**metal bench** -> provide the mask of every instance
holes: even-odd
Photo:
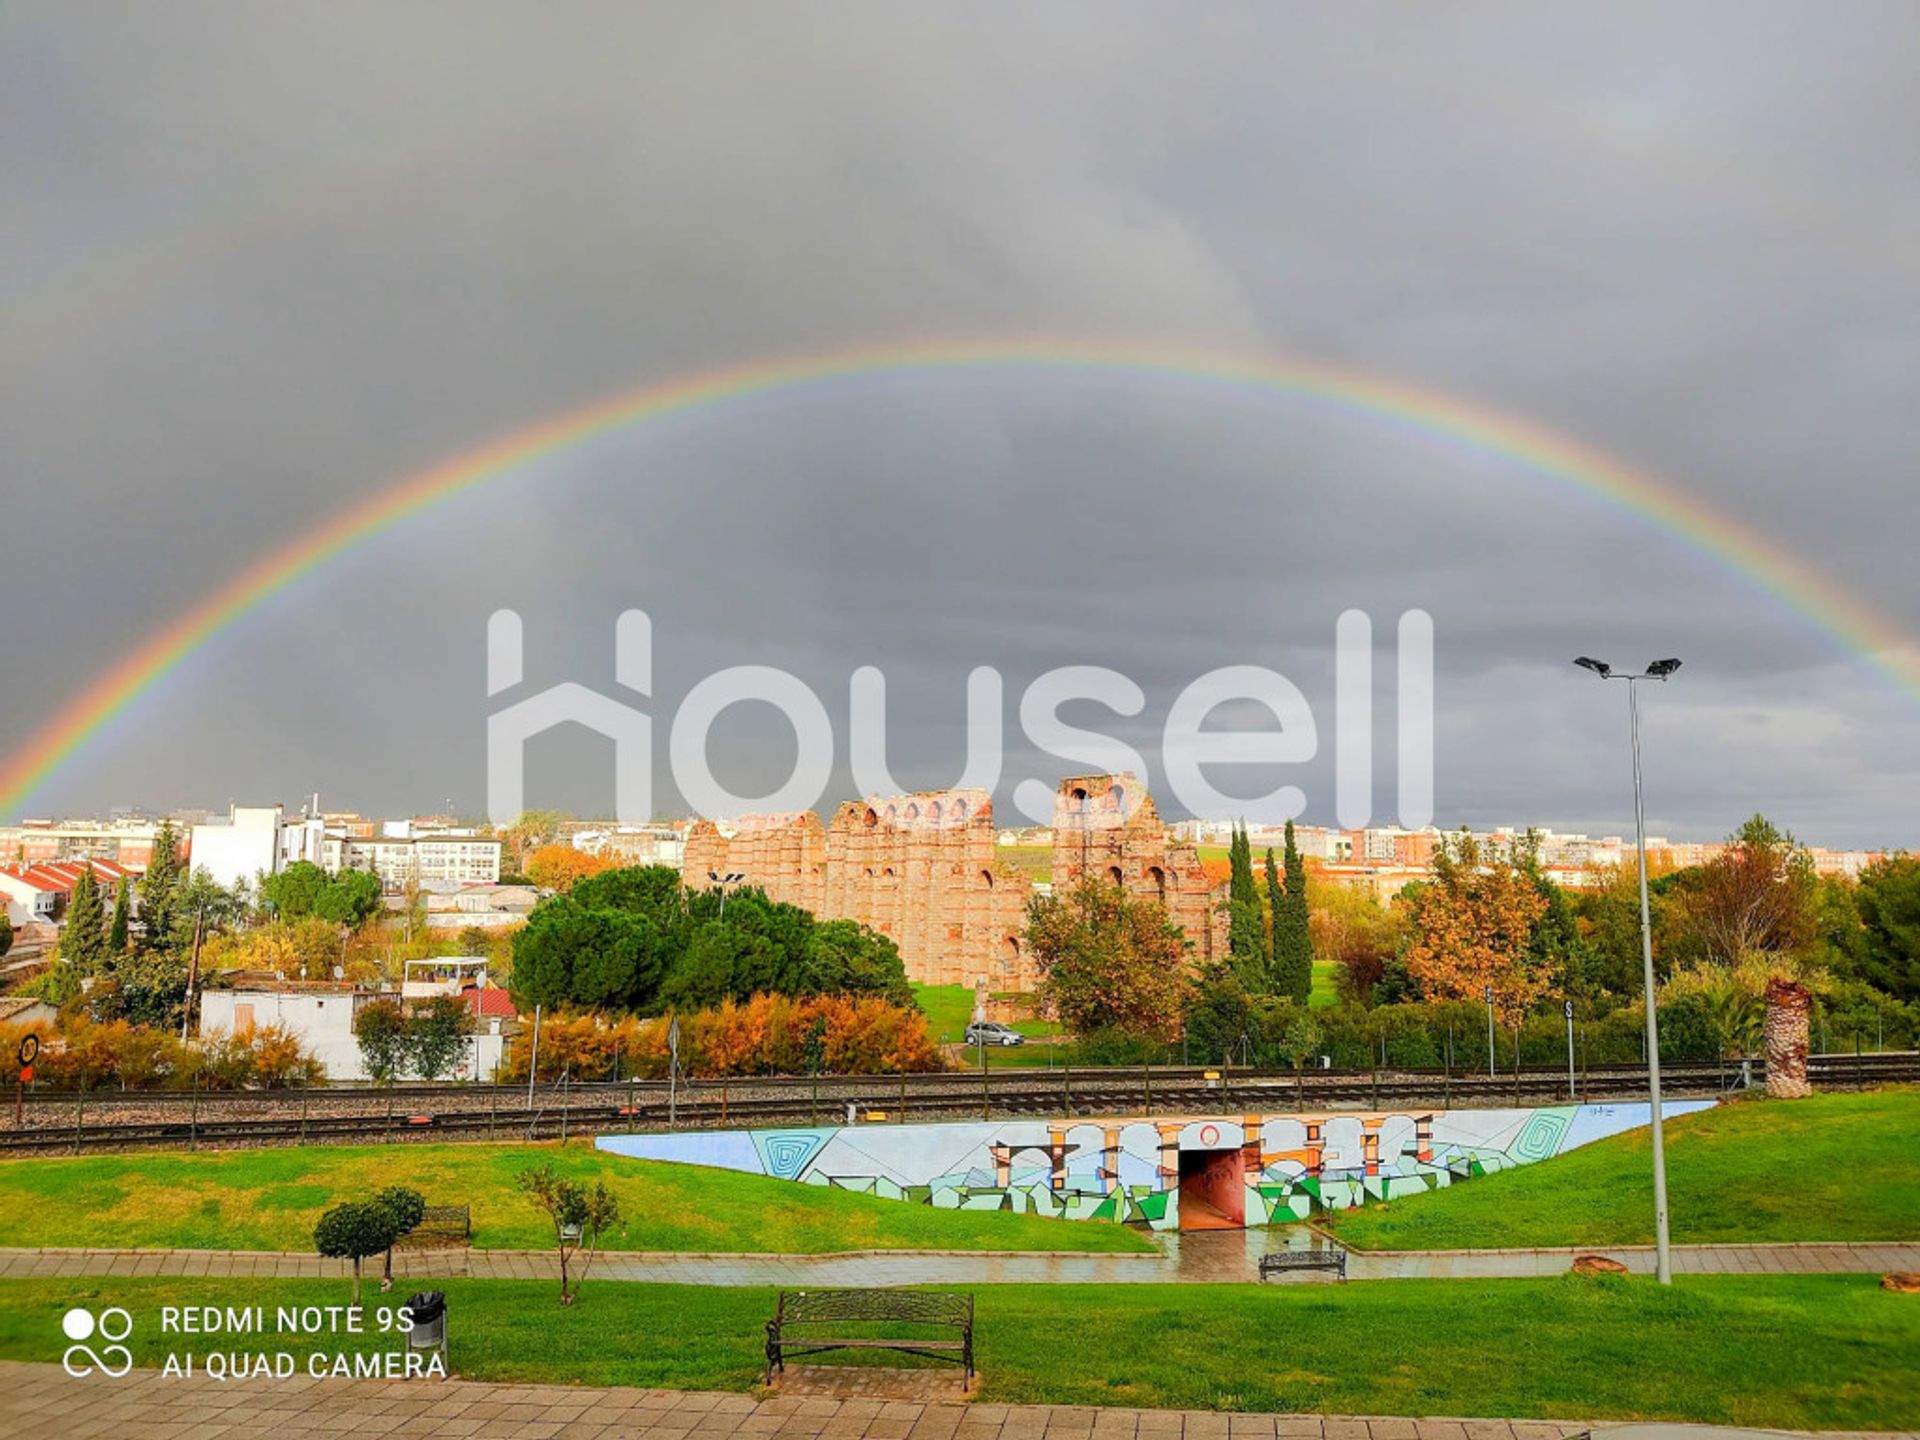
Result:
[[[403,1248],[461,1245],[469,1243],[471,1234],[470,1206],[429,1206],[424,1209],[420,1223],[399,1240]]]
[[[1334,1272],[1339,1280],[1344,1281],[1346,1277],[1347,1252],[1344,1248],[1333,1246],[1307,1249],[1286,1249],[1270,1251],[1261,1256],[1259,1262],[1259,1278],[1264,1281],[1274,1276],[1296,1271],[1323,1270]]]
[[[838,1349],[887,1349],[950,1361],[963,1367],[966,1388],[971,1388],[973,1377],[973,1295],[901,1289],[874,1288],[780,1291],[775,1314],[766,1326],[767,1384],[772,1385],[776,1370],[784,1371],[784,1359]],[[880,1335],[848,1336],[843,1332],[850,1326],[911,1325],[957,1332],[957,1338]]]

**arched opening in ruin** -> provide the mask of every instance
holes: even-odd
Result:
[[[1125,880],[1124,872],[1120,866],[1109,866],[1107,873],[1109,881],[1116,886],[1124,886]]]
[[[928,815],[930,819],[937,822],[942,818],[943,814],[942,803],[936,800],[930,804]]]
[[[864,824],[869,827],[875,826],[879,820],[876,811],[870,807],[864,813]]]
[[[909,821],[917,821],[920,817],[920,810],[918,804],[909,804],[905,813],[905,818]]]
[[[1110,811],[1116,811],[1122,808],[1124,801],[1124,788],[1118,785],[1114,785],[1107,791],[1103,802],[1104,808]]]
[[[990,869],[983,869],[980,873],[980,878],[985,888],[990,890],[994,888],[995,881],[993,873]]]
[[[964,801],[956,800],[953,805],[953,814],[955,819],[964,819],[968,813],[968,807]]]
[[[1001,963],[1004,976],[1008,981],[1018,976],[1020,960],[1020,944],[1017,937],[1009,936],[1003,941]]]
[[[1164,904],[1167,897],[1167,881],[1166,872],[1160,866],[1150,866],[1146,873],[1147,879],[1153,888],[1156,898]]]

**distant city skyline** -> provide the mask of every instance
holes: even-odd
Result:
[[[968,674],[999,670],[1010,703],[1055,666],[1109,667],[1138,683],[1143,708],[1064,715],[1141,753],[1165,799],[1161,723],[1186,682],[1217,667],[1266,666],[1299,687],[1320,729],[1314,756],[1284,773],[1325,823],[1336,791],[1334,628],[1351,608],[1375,618],[1375,819],[1395,803],[1391,620],[1416,609],[1433,617],[1434,813],[1479,828],[1530,815],[1593,831],[1631,822],[1623,697],[1569,662],[1686,660],[1645,706],[1648,823],[1668,835],[1719,836],[1756,810],[1825,845],[1878,846],[1911,836],[1920,805],[1919,328],[1920,183],[1911,7],[1447,5],[1360,15],[1313,6],[1095,6],[823,7],[756,15],[751,47],[728,7],[386,7],[375,45],[328,7],[191,1],[125,10],[21,0],[0,49],[0,171],[10,203],[0,234],[0,429],[7,437],[0,618],[0,817],[273,796],[290,777],[365,805],[485,807],[488,615],[524,616],[527,686],[616,687],[608,632],[624,609],[645,609],[657,635],[646,705],[657,729],[701,680],[728,666],[781,666],[820,696],[844,749],[850,675],[885,672],[892,774],[924,788],[960,774]],[[613,803],[607,744],[585,733],[544,736],[529,754],[527,800],[585,813]],[[741,796],[778,788],[796,742],[764,707],[735,706],[712,729],[712,768]],[[1005,773],[1042,782],[1077,765],[1010,743]],[[843,753],[825,794],[860,790]]]

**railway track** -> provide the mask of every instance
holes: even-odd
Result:
[[[425,1086],[400,1089],[150,1096],[37,1096],[33,1125],[0,1132],[0,1155],[62,1154],[145,1149],[215,1149],[305,1145],[551,1139],[616,1131],[766,1127],[1061,1115],[1167,1114],[1194,1111],[1439,1108],[1568,1103],[1567,1072],[1543,1067],[1495,1077],[1416,1071],[1276,1073],[1177,1067],[1116,1070],[1011,1070],[925,1075],[705,1082],[689,1087],[649,1081],[546,1087],[530,1094],[525,1087]],[[1920,1054],[1812,1057],[1808,1066],[1816,1086],[1838,1089],[1920,1081]],[[1765,1083],[1762,1062],[1678,1063],[1663,1067],[1663,1090],[1672,1098],[1710,1096]],[[1576,1078],[1573,1100],[1599,1102],[1645,1099],[1645,1072],[1636,1066],[1598,1068]],[[118,1105],[180,1112],[118,1121],[96,1118]]]

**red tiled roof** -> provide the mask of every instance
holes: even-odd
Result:
[[[470,987],[464,993],[469,1006],[479,1018],[517,1019],[518,1013],[507,990],[495,987]]]
[[[82,863],[73,861],[47,861],[30,864],[0,867],[0,871],[39,890],[60,893],[70,892],[82,873]],[[115,862],[99,859],[88,860],[97,882],[114,885],[122,878],[132,878],[133,872]]]

